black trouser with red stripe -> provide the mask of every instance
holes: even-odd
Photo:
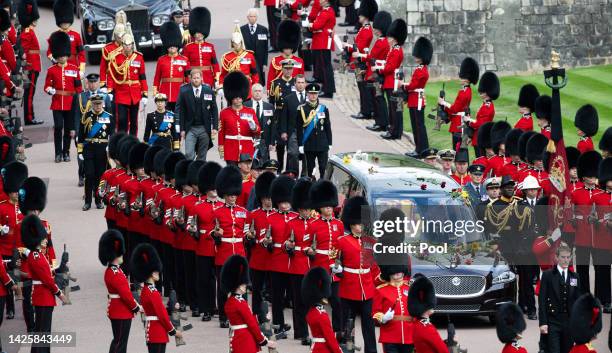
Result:
[[[369,91],[368,82],[364,80],[357,82],[358,92],[359,90],[360,104],[360,113],[366,117],[370,118],[373,114],[373,107],[372,96]]]
[[[173,246],[167,243],[161,242],[161,246],[163,250],[162,260],[163,266],[163,279],[164,295],[169,296],[170,291],[175,288],[175,270],[174,251]]]
[[[287,288],[289,284],[289,274],[287,273],[270,271],[271,284],[272,288],[272,310],[273,324],[279,326],[282,331],[285,324],[284,317],[284,303],[285,295]]]
[[[430,147],[429,146],[427,132],[424,120],[424,106],[419,110],[415,107],[409,108],[410,119],[415,145],[415,152],[419,153]]]
[[[32,293],[33,287],[31,279],[24,279],[23,281],[22,294],[23,298],[22,305],[22,310],[26,327],[27,332],[33,332],[35,324],[34,313],[34,309],[32,303]]]
[[[181,249],[175,249],[174,250],[175,284],[174,288],[177,294],[177,298],[180,304],[183,305],[186,303],[186,284],[184,280],[185,276],[185,263],[183,259],[185,251]]]
[[[130,135],[136,136],[138,128],[138,121],[139,103],[131,105],[117,104],[117,110],[116,108],[117,116],[117,131],[129,132]]]
[[[147,343],[148,352],[151,353],[165,353],[166,351],[166,343]]]
[[[126,353],[132,320],[133,319],[111,319],[111,323],[113,335],[113,338],[109,349],[109,353]]]
[[[385,89],[386,96],[388,104],[389,128],[388,130],[392,137],[396,139],[401,139],[403,131],[403,104],[399,96],[393,93],[393,89]]]
[[[321,81],[322,85],[322,92],[325,94],[332,94],[336,92],[335,82],[333,68],[331,58],[331,50],[312,50],[314,69],[314,73],[313,75],[317,81]]]
[[[198,308],[201,313],[207,313],[212,316],[215,307],[216,289],[215,277],[214,256],[196,256],[196,261],[197,269],[196,273],[197,277],[197,288]]]
[[[381,86],[380,90],[380,95],[377,95],[377,85],[382,86],[379,83],[370,82],[369,92],[372,98],[373,102],[373,110],[375,118],[375,124],[379,126],[384,130],[387,130],[389,116],[387,107],[387,103],[385,99],[384,92]]]
[[[290,274],[290,280],[291,290],[293,305],[292,315],[294,335],[294,339],[302,339],[308,337],[308,329],[305,317],[307,313],[307,309],[303,302],[301,292],[301,285],[304,275],[294,274]]]
[[[183,250],[183,258],[184,274],[183,278],[185,282],[186,298],[186,302],[189,306],[192,311],[197,310],[198,308],[196,277],[196,258],[194,250]]]
[[[70,150],[70,144],[71,140],[70,131],[74,129],[74,119],[72,110],[54,110],[52,111],[54,122],[54,139],[55,155],[69,154]]]
[[[267,272],[253,269],[250,270],[252,285],[252,307],[253,313],[257,316],[260,323],[267,321],[267,312],[264,313],[262,303],[263,302],[262,293],[264,286]]]
[[[415,347],[411,344],[407,344],[387,343],[383,343],[383,352],[386,353],[413,353]]]
[[[6,299],[2,306],[6,305],[6,311],[9,312],[15,313],[14,293],[11,289],[11,291],[8,291],[8,295],[5,297]],[[8,255],[2,255],[2,259],[8,261],[12,260],[12,256]]]
[[[35,324],[34,331],[38,334],[45,334],[51,332],[52,320],[54,306],[35,306]],[[51,346],[47,345],[42,347],[32,347],[30,353],[38,353],[51,352],[50,347]]]
[[[24,93],[23,111],[24,121],[27,123],[31,122],[35,118],[33,110],[33,104],[34,96],[36,89],[36,84],[40,73],[36,71],[30,71],[28,75],[28,79],[30,80],[30,84],[25,86]]]

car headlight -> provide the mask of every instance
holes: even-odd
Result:
[[[113,29],[115,25],[114,21],[110,19],[106,20],[102,20],[97,23],[97,26],[100,31],[108,31]]]
[[[504,271],[504,272],[497,276],[493,278],[492,283],[493,285],[498,284],[502,284],[511,282],[515,280],[516,276],[513,271]]]
[[[152,24],[155,26],[160,26],[169,20],[169,16],[167,15],[156,15],[152,17]]]

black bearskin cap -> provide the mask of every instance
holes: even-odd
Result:
[[[597,111],[594,106],[588,104],[581,107],[576,113],[574,123],[577,128],[584,132],[585,136],[593,136],[597,133],[598,129],[598,124],[599,120]]]
[[[497,76],[494,72],[488,71],[481,76],[479,83],[478,92],[481,93],[486,93],[491,100],[495,100],[499,98],[500,92],[500,84],[499,80]]]
[[[141,142],[136,144],[131,148],[129,152],[128,163],[132,171],[144,167],[144,160],[146,152],[149,147],[146,143]]]
[[[602,319],[603,309],[599,299],[595,298],[592,294],[587,293],[578,298],[571,310],[570,320],[571,334],[575,343],[579,345],[588,343],[602,331]]]
[[[381,31],[383,37],[386,37],[389,28],[392,22],[392,17],[390,13],[386,11],[379,11],[374,17],[372,27]]]
[[[526,158],[528,163],[532,163],[536,160],[540,160],[545,161],[546,159],[546,148],[549,141],[547,137],[540,133],[536,133],[536,134],[529,138],[526,147]]]
[[[217,175],[218,175],[222,168],[219,164],[213,161],[209,161],[204,164],[200,169],[198,173],[198,188],[201,194],[205,194],[209,191],[217,189],[215,184]]]
[[[407,26],[406,22],[402,19],[395,19],[390,25],[387,31],[387,37],[391,37],[395,39],[401,47],[405,42],[408,34],[407,31]]]
[[[599,165],[598,176],[598,181],[602,189],[606,190],[606,183],[611,180],[612,180],[612,157],[608,157],[608,158],[602,160]]]
[[[311,208],[309,197],[309,192],[313,184],[310,178],[299,178],[292,190],[291,203],[293,211],[297,211],[300,209],[307,209]]]
[[[126,132],[120,131],[122,132],[113,133],[109,139],[108,146],[108,154],[110,158],[114,160],[118,160],[119,158],[119,151],[120,141],[126,136]]]
[[[53,11],[55,18],[56,25],[59,27],[61,23],[68,23],[72,24],[74,21],[74,4],[73,0],[55,0],[53,7]]]
[[[568,169],[575,168],[577,167],[578,160],[580,156],[580,152],[577,148],[572,146],[569,146],[565,148],[567,160],[568,162]]]
[[[536,134],[536,132],[532,131],[527,131],[522,133],[518,141],[519,155],[520,159],[525,162],[527,161],[526,157],[527,153],[527,144],[530,138]]]
[[[161,176],[165,174],[165,162],[166,158],[173,152],[169,149],[165,148],[156,153],[155,155],[153,163],[153,169],[155,172],[157,176]]]
[[[183,159],[178,161],[175,167],[174,173],[175,181],[175,187],[180,193],[184,185],[189,185],[188,180],[188,169],[192,161],[187,159]]]
[[[11,27],[11,19],[9,14],[6,10],[2,9],[0,9],[0,32],[3,32],[7,30]]]
[[[599,148],[601,151],[605,151],[612,152],[612,126],[607,128],[607,129],[604,133],[599,143]]]
[[[33,214],[31,214],[26,216],[23,220],[21,224],[21,239],[26,248],[32,251],[36,250],[40,245],[43,240],[47,238],[48,234],[46,229],[39,217]]]
[[[513,128],[505,121],[496,121],[490,130],[491,145],[495,153],[498,154],[500,146],[505,140],[506,134]]]
[[[232,255],[226,260],[221,269],[221,277],[220,282],[222,291],[225,293],[231,293],[243,284],[250,285],[249,267],[247,259],[240,255]]]
[[[99,246],[98,257],[103,266],[107,266],[115,259],[125,254],[125,242],[122,234],[118,231],[114,229],[111,229],[103,233],[99,241]]]
[[[221,169],[216,178],[215,183],[218,196],[222,198],[226,196],[239,196],[242,192],[242,176],[239,169],[235,166],[229,165]]]
[[[459,76],[462,79],[466,79],[472,84],[477,84],[480,75],[479,72],[479,66],[475,59],[470,57],[466,57],[462,62],[460,67]]]
[[[190,163],[190,164],[187,171],[187,180],[188,184],[194,186],[198,186],[198,190],[199,188],[199,170],[203,167],[206,162],[202,160],[195,160]]]
[[[140,243],[133,251],[130,263],[131,277],[132,275],[134,281],[138,283],[144,282],[151,276],[153,272],[162,272],[162,262],[156,250],[151,244],[145,243]]]
[[[0,168],[15,159],[15,154],[14,147],[13,138],[5,135],[6,136],[0,136]]]
[[[295,52],[297,51],[301,41],[301,29],[297,22],[290,20],[285,20],[280,22],[278,26],[278,34],[277,41],[279,50],[287,49],[291,49]]]
[[[223,84],[223,89],[224,95],[227,100],[228,104],[231,104],[232,100],[239,97],[245,100],[247,99],[249,94],[250,84],[248,78],[241,72],[237,71],[233,71],[228,74],[225,78]]]
[[[169,182],[173,179],[175,179],[175,168],[178,162],[185,159],[184,153],[179,152],[173,152],[168,154],[164,161],[164,176],[165,180]]]
[[[527,84],[523,86],[522,85],[519,95],[517,106],[529,108],[531,112],[535,112],[535,100],[539,97],[539,93],[536,87],[532,84]]]
[[[363,224],[370,221],[361,216],[364,214],[363,212],[367,213],[367,210],[363,210],[363,207],[368,207],[368,202],[364,197],[360,196],[354,196],[349,199],[345,204],[342,211],[341,219],[344,225],[345,231],[350,233],[350,225]]]
[[[483,124],[478,128],[478,146],[483,149],[490,148],[492,147],[491,134],[491,130],[494,124],[493,122],[487,122]]]
[[[519,141],[520,137],[523,133],[523,130],[519,129],[512,129],[506,134],[504,142],[505,148],[505,154],[508,156],[516,155],[517,157],[519,154]]]
[[[154,163],[157,153],[166,148],[162,146],[158,145],[152,145],[154,146],[149,146],[145,153],[143,162],[144,168],[145,173],[149,175],[153,172],[155,172],[155,165]]]
[[[511,303],[507,303],[502,305],[501,305],[496,314],[496,329],[498,338],[501,342],[506,344],[511,343],[517,339],[515,338],[526,329],[526,323],[522,311],[517,304]]]
[[[603,157],[596,151],[589,151],[580,155],[578,159],[577,168],[578,176],[579,178],[590,177],[598,177],[598,167]]]
[[[330,298],[332,294],[331,285],[331,278],[327,270],[326,270],[321,267],[313,267],[307,272],[302,281],[301,290],[303,304],[308,308],[309,308],[321,303],[323,299]]]
[[[535,113],[537,118],[546,120],[550,122],[551,118],[551,110],[552,100],[550,96],[546,95],[539,95],[535,102]]]
[[[167,48],[172,47],[181,48],[183,40],[181,31],[177,23],[173,21],[166,21],[160,28],[160,38],[162,41],[163,46],[167,49]]]
[[[19,207],[22,214],[27,214],[28,211],[43,211],[46,205],[47,199],[47,187],[44,181],[37,177],[28,177],[23,183],[18,193],[19,195]]]
[[[411,317],[420,318],[427,311],[435,307],[436,303],[435,289],[431,281],[423,275],[418,274],[413,277],[414,281],[409,287],[408,300],[408,310]]]
[[[49,39],[51,51],[52,56],[57,59],[57,58],[65,56],[68,57],[71,55],[71,47],[70,38],[68,34],[62,31],[57,31],[52,33]]]
[[[325,207],[336,207],[338,204],[338,194],[336,186],[330,181],[322,179],[318,179],[312,186],[309,192],[309,198],[313,209],[319,209]]]
[[[291,196],[292,190],[295,184],[295,180],[289,176],[281,175],[273,180],[270,186],[270,192],[274,208],[277,207],[279,203],[291,201]]]
[[[276,178],[276,174],[272,172],[268,171],[263,173],[256,179],[255,186],[255,195],[258,200],[260,200],[263,198],[270,198],[271,196],[270,190],[272,183]]]
[[[24,29],[30,26],[33,22],[38,20],[40,17],[37,4],[37,0],[20,0],[18,6],[17,13],[19,22]]]
[[[202,33],[205,38],[209,36],[210,32],[211,22],[211,15],[209,10],[205,7],[199,7],[192,8],[189,15],[189,23],[188,27],[191,35],[195,35],[195,33]]]
[[[360,6],[358,10],[358,15],[362,16],[370,20],[374,18],[378,11],[378,5],[376,1],[374,0],[362,0]]]
[[[424,37],[418,38],[413,47],[412,56],[422,59],[424,65],[429,65],[431,61],[433,53],[433,46],[430,40]]]
[[[18,161],[12,161],[4,166],[1,170],[2,179],[5,193],[18,192],[24,182],[28,176],[28,170],[27,166],[23,163]]]

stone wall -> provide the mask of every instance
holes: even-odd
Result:
[[[569,67],[612,63],[612,0],[380,0],[381,8],[389,11],[398,16],[405,14],[409,34],[405,50],[407,54],[411,53],[412,44],[421,35],[428,37],[434,45],[434,55],[430,69],[433,77],[456,77],[459,64],[465,56],[473,56],[479,63],[482,70],[492,70],[502,73],[533,72],[549,66],[551,49],[561,53],[561,62],[564,67]],[[406,62],[411,65],[411,57],[406,55]]]

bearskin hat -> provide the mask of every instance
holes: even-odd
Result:
[[[552,98],[547,95],[540,95],[535,101],[535,113],[537,118],[540,119],[546,120],[550,122],[551,118],[551,112]]]
[[[263,173],[256,179],[255,186],[255,195],[258,200],[265,198],[270,198],[271,196],[270,190],[272,182],[276,179],[276,174],[272,172],[268,171]]]
[[[222,168],[219,164],[213,161],[209,161],[204,164],[200,169],[198,173],[198,188],[201,194],[205,194],[209,191],[217,189],[215,184],[217,175],[218,175]]]
[[[568,169],[576,168],[577,166],[579,155],[580,157],[580,152],[577,148],[572,146],[569,146],[565,148],[567,160],[568,162]]]
[[[301,29],[297,22],[290,20],[285,20],[280,22],[278,26],[278,34],[277,41],[279,50],[287,49],[291,49],[295,52],[297,51],[300,44],[301,38]]]
[[[249,267],[247,259],[240,255],[232,255],[226,260],[221,269],[221,279],[220,277],[221,288],[224,293],[229,293],[235,290],[243,284],[250,285]]]
[[[56,25],[59,27],[62,23],[67,23],[72,24],[74,21],[74,4],[73,0],[55,0],[53,7],[53,11],[55,18]]]
[[[62,56],[69,57],[71,54],[71,47],[70,38],[68,34],[62,31],[57,31],[52,33],[49,39],[50,43],[51,53],[54,58],[64,57]]]
[[[408,34],[407,31],[407,26],[406,22],[402,19],[395,19],[390,25],[387,31],[387,37],[391,37],[395,39],[401,47],[405,42]]]
[[[600,301],[590,293],[587,293],[578,298],[571,309],[570,322],[570,326],[572,330],[571,334],[576,344],[579,345],[589,343],[602,329],[602,317],[603,309]]]
[[[589,151],[580,155],[578,159],[577,168],[578,176],[579,178],[590,177],[598,177],[598,167],[603,157],[596,151]]]
[[[361,224],[367,221],[362,215],[362,211],[363,207],[367,208],[368,204],[367,200],[361,196],[354,196],[349,199],[344,206],[342,211],[341,220],[343,222],[344,226],[346,232],[350,232],[350,225]]]
[[[161,176],[165,174],[165,160],[172,152],[169,148],[164,148],[157,153],[156,153],[154,158],[153,165],[153,169],[155,172],[157,176]]]
[[[384,266],[401,266],[405,267],[408,275],[410,272],[410,267],[409,256],[403,253],[382,253],[375,254],[376,261],[381,269]],[[390,231],[386,231],[376,240],[383,246],[387,246],[392,247],[400,245],[404,242],[405,234],[402,230],[396,229],[395,227]],[[404,212],[401,209],[393,207],[394,208],[388,208],[381,212],[379,219],[382,223],[394,222],[403,220],[406,216]],[[396,271],[393,269],[389,269],[389,271]]]
[[[518,142],[519,154],[520,159],[525,162],[527,161],[526,157],[527,153],[527,144],[530,138],[536,134],[536,132],[532,131],[525,131],[527,132],[523,132],[519,138]]]
[[[479,83],[478,92],[481,93],[486,93],[491,100],[495,100],[499,98],[500,92],[500,84],[499,80],[497,76],[494,72],[488,71],[481,76]]]
[[[506,135],[504,141],[505,149],[506,156],[519,155],[519,141],[520,137],[524,132],[520,129],[511,129]]]
[[[302,281],[301,288],[302,299],[305,306],[309,308],[321,303],[323,299],[330,298],[332,294],[331,285],[331,278],[327,270],[326,270],[321,267],[313,267],[307,272]]]
[[[414,281],[409,287],[408,300],[408,310],[411,317],[419,318],[427,311],[435,307],[436,303],[435,289],[431,281],[423,275],[418,274],[413,277]]]
[[[149,146],[145,153],[143,162],[144,168],[145,173],[150,175],[151,173],[155,171],[154,162],[155,157],[157,153],[161,151],[165,147],[158,145],[152,145],[154,146]]]
[[[153,272],[162,272],[162,262],[155,248],[150,243],[140,243],[133,251],[130,262],[131,275],[136,283],[144,282],[151,276]]]
[[[169,182],[173,179],[175,179],[175,168],[178,162],[185,159],[185,155],[180,152],[172,152],[167,155],[164,161],[164,176],[165,180]]]
[[[182,44],[182,36],[181,31],[177,23],[173,21],[166,21],[160,28],[160,38],[163,45],[166,49],[172,47],[181,48]]]
[[[477,135],[478,146],[483,149],[491,148],[492,146],[491,135],[491,130],[494,124],[493,122],[487,122],[483,124],[478,128],[478,137]]]
[[[182,193],[183,186],[189,185],[188,175],[188,171],[189,167],[192,162],[191,160],[183,159],[178,161],[175,167],[174,173],[175,183],[175,189]]]
[[[216,178],[215,183],[216,188],[218,196],[222,198],[226,196],[239,196],[242,191],[242,176],[239,169],[235,166],[229,165],[220,170]]]
[[[293,188],[295,184],[295,180],[289,176],[281,175],[273,180],[270,186],[270,193],[274,207],[278,207],[278,204],[284,202],[291,202],[291,193]]]
[[[466,79],[472,84],[477,84],[480,75],[479,72],[479,66],[476,60],[470,57],[466,57],[462,62],[460,67],[459,76],[462,79]]]
[[[410,273],[407,265],[393,264],[394,265],[389,264],[391,265],[379,265],[380,271],[380,276],[384,281],[388,282],[391,280],[391,276],[397,273],[403,273],[405,277],[406,275],[407,277]]]
[[[307,209],[311,208],[309,197],[309,191],[313,184],[310,178],[301,178],[297,180],[297,181],[292,191],[291,203],[293,211],[297,211],[300,209]]]
[[[129,158],[130,152],[132,148],[133,147],[139,143],[138,139],[132,136],[129,138],[126,136],[122,141],[119,148],[119,159],[122,166],[127,167],[125,168],[130,167],[129,162]]]
[[[119,144],[122,139],[122,138],[126,136],[126,133],[122,131],[110,135],[112,136],[109,138],[108,147],[108,154],[110,158],[114,160],[118,160],[119,158],[118,153],[119,155]]]
[[[190,163],[188,168],[187,171],[187,182],[188,184],[193,186],[197,186],[199,181],[199,170],[203,167],[206,162],[202,160],[195,160]]]
[[[14,147],[13,138],[5,135],[6,136],[0,136],[0,168],[10,162],[14,160],[15,154]]]
[[[505,121],[496,121],[492,127],[490,133],[491,137],[491,145],[495,153],[498,154],[500,146],[505,140],[506,134],[513,128]]]
[[[0,32],[3,32],[7,30],[11,27],[11,19],[9,14],[6,10],[2,9],[0,9]]]
[[[318,179],[312,186],[309,192],[309,198],[313,209],[319,209],[325,207],[334,207],[338,206],[338,194],[336,186],[330,181],[322,179]]]
[[[39,217],[33,214],[29,214],[22,220],[21,227],[21,239],[26,248],[30,250],[36,250],[43,240],[47,238],[48,234],[46,229]]]
[[[605,151],[612,152],[612,126],[607,128],[607,129],[604,133],[600,141],[598,146],[601,151]]]
[[[21,213],[27,214],[27,212],[36,210],[41,211],[45,208],[47,200],[47,187],[44,181],[37,177],[28,177],[23,183],[19,191],[19,205]]]
[[[413,47],[412,56],[422,59],[424,65],[429,65],[431,61],[433,53],[433,46],[430,40],[424,37],[418,38]]]
[[[518,106],[523,107],[529,108],[531,112],[535,112],[535,100],[539,97],[539,93],[536,87],[532,84],[527,84],[522,86],[519,94],[518,103],[517,101]]]
[[[386,11],[379,11],[374,17],[372,26],[374,29],[378,29],[382,34],[383,37],[386,37],[389,28],[392,22],[392,17],[390,13]]]
[[[191,9],[189,16],[189,23],[188,28],[191,35],[195,35],[195,33],[202,33],[205,38],[209,36],[210,32],[211,22],[211,15],[209,10],[205,7],[199,6]]]
[[[37,0],[20,0],[17,11],[18,17],[19,22],[24,29],[30,26],[33,22],[38,20],[40,17],[37,4]]]
[[[125,243],[122,233],[114,229],[111,229],[103,233],[99,241],[99,246],[98,257],[103,266],[107,266],[115,259],[125,254]]]
[[[227,100],[228,104],[231,104],[232,100],[239,97],[244,100],[248,99],[250,84],[248,79],[242,72],[236,71],[229,73],[225,78],[223,84],[223,88],[224,94]]]
[[[548,144],[549,140],[547,137],[540,133],[536,133],[536,134],[529,138],[526,147],[526,158],[528,163],[532,163],[537,160],[542,160],[542,161],[546,160],[546,148]]]
[[[500,341],[505,344],[512,343],[516,338],[520,334],[526,329],[526,322],[522,312],[518,305],[513,303],[507,303],[502,305],[501,305],[496,315],[496,327],[497,335]]]
[[[362,0],[360,6],[358,10],[358,15],[362,16],[370,20],[374,18],[378,11],[378,5],[376,1],[374,0]]]
[[[602,160],[599,165],[598,172],[598,181],[602,189],[606,190],[606,183],[611,180],[612,180],[612,157],[608,157],[608,158]]]
[[[27,166],[23,163],[18,161],[12,161],[4,166],[1,170],[2,179],[4,188],[3,188],[6,193],[18,192],[24,182],[28,176],[28,170]]]
[[[598,121],[599,123],[598,114],[596,108],[590,104],[586,104],[579,108],[575,116],[574,125],[579,129],[584,132],[585,136],[593,136],[597,133],[598,129]]]
[[[146,152],[149,147],[146,143],[141,142],[136,144],[130,149],[128,159],[128,163],[131,170],[133,171],[144,167],[144,160]]]

